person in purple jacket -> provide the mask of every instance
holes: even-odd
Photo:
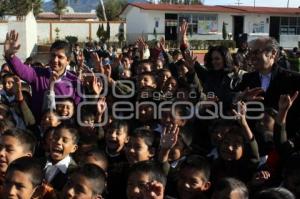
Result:
[[[81,88],[79,80],[76,75],[66,70],[66,69],[70,62],[71,56],[72,51],[67,42],[58,40],[53,43],[50,49],[50,55],[49,68],[43,68],[32,66],[25,65],[16,55],[16,54],[20,48],[20,44],[18,44],[18,33],[13,30],[7,33],[6,39],[4,45],[4,55],[7,62],[11,68],[13,72],[19,76],[23,80],[27,82],[31,85],[32,90],[32,94],[31,109],[36,118],[36,119],[41,118],[42,107],[43,103],[44,95],[49,89],[51,83],[54,83],[54,89],[56,98],[72,98],[76,105],[81,101],[81,97],[78,91]]]

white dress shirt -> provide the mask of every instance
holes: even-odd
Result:
[[[47,181],[47,182],[51,182],[55,176],[59,171],[59,169],[62,173],[66,174],[68,168],[71,161],[71,157],[69,156],[68,156],[64,158],[64,159],[53,165],[52,162],[48,161],[47,162],[45,168],[44,168],[46,172],[45,173],[45,177]]]

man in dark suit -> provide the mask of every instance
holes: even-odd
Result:
[[[295,72],[289,71],[282,68],[277,64],[277,62],[279,51],[279,45],[275,39],[267,37],[259,38],[249,42],[250,52],[252,64],[254,65],[255,71],[244,75],[242,82],[238,85],[237,90],[240,91],[244,91],[239,95],[239,99],[248,100],[262,100],[263,104],[267,107],[271,107],[278,110],[278,102],[281,94],[287,94],[292,95],[298,90],[300,90],[300,74]],[[300,101],[299,98],[294,105],[289,113],[288,125],[291,129],[295,130],[295,125],[298,120],[299,123],[300,113]]]

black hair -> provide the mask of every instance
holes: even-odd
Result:
[[[151,72],[147,71],[144,71],[146,72],[141,72],[143,73],[139,74],[138,79],[140,79],[144,76],[150,76],[153,82],[156,83],[155,75]]]
[[[141,60],[139,63],[139,65],[145,64],[149,64],[151,67],[152,68],[153,67],[153,63],[148,59],[143,59],[145,60]]]
[[[79,140],[79,135],[78,131],[74,126],[74,125],[63,122],[63,123],[60,124],[56,127],[55,128],[54,134],[55,134],[61,130],[63,129],[67,129],[70,134],[72,135],[73,141],[74,144],[78,144]]]
[[[88,119],[91,118],[95,119],[95,115],[96,116],[94,112],[90,110],[86,109],[81,109],[81,115],[80,115],[82,123],[84,119]]]
[[[3,80],[7,78],[14,78],[15,75],[11,73],[7,73],[3,75],[2,78]]]
[[[106,186],[106,176],[105,171],[96,165],[92,164],[86,164],[76,170],[73,175],[77,175],[82,176],[86,178],[90,181],[92,181],[93,189],[93,193],[96,195],[101,195],[103,192]]]
[[[32,153],[33,156],[37,142],[35,137],[31,132],[17,128],[13,128],[5,131],[4,132],[2,135],[2,137],[5,136],[9,136],[13,137],[18,140],[24,151]]]
[[[55,41],[52,45],[51,44],[50,51],[57,50],[64,50],[65,52],[66,57],[69,59],[70,59],[72,54],[72,50],[70,44],[68,42],[60,40]]]
[[[8,119],[1,119],[0,122],[0,133],[1,133],[6,130],[10,129],[15,128],[15,124],[13,123],[14,122]]]
[[[96,161],[101,161],[105,163],[107,165],[109,164],[108,159],[103,151],[96,148],[92,148],[92,149],[86,152],[85,155],[87,157],[92,156],[94,157]]]
[[[242,134],[243,129],[239,126],[233,126],[228,129],[225,130],[227,131],[224,135],[223,139],[227,138],[227,136],[229,137],[233,137],[237,140],[235,141],[239,141],[240,145],[241,143],[243,147],[245,142],[243,135]]]
[[[124,132],[128,135],[129,130],[129,126],[128,122],[124,120],[120,120],[114,119],[110,125],[109,124],[108,129],[112,129],[112,130],[124,128]]]
[[[230,197],[230,193],[233,191],[238,191],[240,199],[248,199],[248,194],[249,196],[248,190],[245,184],[242,182],[234,178],[223,178],[216,184],[215,191],[214,191],[212,199],[218,199],[222,197],[219,195],[222,191],[222,194],[226,194],[225,198]]]
[[[193,137],[191,132],[183,128],[179,131],[178,138],[178,140],[181,140],[185,146],[185,147],[190,148],[191,145],[193,140]]]
[[[264,190],[263,190],[256,195],[255,198],[258,199],[295,199],[295,196],[288,190],[284,188],[280,187],[276,188],[271,188]]]
[[[42,168],[40,163],[35,159],[31,157],[22,157],[13,161],[8,167],[6,174],[7,175],[12,172],[15,171],[20,171],[24,173],[29,174],[33,187],[35,187],[41,185],[43,180],[43,168]]]
[[[232,53],[233,63],[235,66],[239,66],[239,67],[243,66],[243,60],[241,56],[237,56],[239,55],[236,53],[234,53],[233,55]]]
[[[207,56],[206,64],[206,68],[211,69],[213,69],[212,60],[212,53],[215,51],[220,53],[224,62],[224,69],[229,68],[227,69],[231,69],[233,64],[233,60],[229,50],[227,47],[223,46],[214,46],[208,51]]]
[[[153,131],[145,127],[138,127],[140,128],[136,128],[131,134],[130,132],[130,138],[142,138],[147,146],[150,148],[153,147],[155,147],[156,143],[155,135]]]
[[[205,157],[198,155],[193,154],[188,156],[186,156],[188,157],[184,160],[180,166],[180,170],[182,170],[185,168],[192,168],[199,171],[203,174],[206,181],[209,181],[211,173],[211,170],[210,165],[208,161]]]
[[[175,106],[174,105],[174,109],[177,114],[182,117],[186,117],[190,115],[191,111],[188,105],[184,104],[179,104]]]
[[[151,181],[156,181],[162,183],[165,187],[167,180],[166,176],[164,173],[161,165],[160,164],[153,161],[143,161],[135,163],[131,166],[128,173],[128,177],[129,177],[135,173],[144,173],[148,174]]]
[[[68,101],[72,103],[74,106],[75,108],[75,103],[73,98],[69,97],[65,97],[67,98],[56,98],[55,101],[58,102],[64,102]]]
[[[170,72],[171,74],[171,71],[170,70],[166,68],[161,68],[163,69],[159,69],[157,72],[159,76],[160,75],[164,73],[165,72]]]
[[[52,109],[47,109],[43,111],[42,116],[43,116],[49,113],[53,113],[55,116],[59,117],[59,116],[56,110]]]

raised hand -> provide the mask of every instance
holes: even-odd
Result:
[[[241,101],[240,100],[237,104],[237,110],[232,110],[234,114],[235,118],[241,125],[244,130],[243,133],[244,133],[244,137],[249,141],[251,141],[254,137],[254,136],[248,124],[246,119],[247,107],[245,103]]]
[[[113,80],[111,77],[112,69],[112,68],[110,64],[108,65],[103,66],[103,74],[106,75],[109,85]]]
[[[97,113],[98,117],[98,123],[100,123],[103,115],[107,107],[106,99],[107,98],[103,97],[99,99],[97,103],[97,109],[98,115]]]
[[[300,91],[296,91],[292,97],[289,96],[291,95],[281,95],[278,103],[279,111],[278,109],[278,114],[276,120],[277,123],[282,125],[286,123],[286,120],[288,112],[291,107],[298,96],[299,92]]]
[[[159,43],[161,50],[165,50],[165,38],[163,37],[162,36],[159,42]]]
[[[160,147],[163,149],[167,149],[169,150],[173,148],[177,142],[178,139],[179,129],[178,125],[176,125],[170,124],[169,126],[165,127],[163,132],[161,136],[160,143]]]
[[[196,61],[197,61],[197,56],[194,56],[194,53],[192,51],[186,50],[185,51],[183,54],[184,60],[189,68],[193,69]]]
[[[296,91],[293,96],[290,97],[290,95],[281,95],[279,101],[278,105],[279,109],[279,110],[283,111],[281,110],[286,111],[290,109],[290,108],[293,104],[297,97],[298,97],[299,91]]]
[[[145,48],[146,44],[144,38],[140,37],[139,37],[136,42],[138,46],[139,51],[143,51]]]
[[[18,33],[14,30],[13,30],[8,33],[7,32],[6,38],[4,44],[4,55],[6,58],[10,58],[16,54],[19,50],[20,48],[20,44],[18,44]]]
[[[141,190],[141,191],[143,198],[144,199],[163,199],[164,195],[164,189],[163,184],[157,181],[151,181],[153,182],[148,182]]]
[[[183,20],[183,21],[179,28],[179,39],[180,39],[182,44],[186,44],[187,45],[188,43],[187,34],[188,26],[188,22],[187,24],[186,20]]]
[[[264,91],[262,88],[258,87],[251,89],[248,88],[250,87],[246,88],[242,93],[240,97],[242,99],[240,100],[249,101],[254,101],[258,100],[256,101],[264,100],[264,97],[260,96],[259,95],[265,92]]]
[[[236,119],[237,120],[241,122],[247,121],[246,120],[246,116],[247,108],[245,103],[241,101],[240,100],[237,104],[237,110],[232,109],[234,110],[232,110]]]
[[[271,175],[269,171],[263,171],[265,170],[261,171],[260,171],[255,174],[252,180],[252,184],[256,185],[260,185],[264,183],[270,179]]]
[[[103,73],[102,57],[101,56],[100,58],[96,52],[92,52],[91,54],[91,58],[94,64],[95,64],[95,68],[97,72]]]
[[[93,80],[92,85],[93,91],[95,92],[97,96],[99,96],[103,88],[102,84],[100,83],[102,82],[99,82],[97,77],[96,77],[94,73],[91,74],[93,75],[92,78],[93,76],[92,82]]]

